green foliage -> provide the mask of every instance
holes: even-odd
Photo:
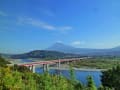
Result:
[[[97,89],[93,80],[91,76],[88,76],[87,81],[88,79],[88,85],[87,83],[88,90],[97,90]]]
[[[98,89],[99,90],[114,90],[114,88],[112,88],[100,86]]]
[[[111,69],[110,69],[107,71],[102,72],[102,81],[101,79],[103,86],[106,86],[112,88],[113,88],[114,86],[115,90],[120,90],[120,65],[119,65],[115,67],[114,67]]]
[[[0,67],[6,67],[8,65],[6,64],[10,64],[11,63],[5,60],[5,59],[0,56]]]
[[[75,90],[84,90],[85,89],[83,85],[79,82],[75,84],[74,89]]]
[[[14,71],[15,70],[10,70],[12,69],[8,67],[6,68],[0,68],[0,88],[1,88],[0,90],[68,90],[69,85],[69,81],[63,77],[62,76],[52,75],[51,75],[48,73],[47,72],[43,74],[38,74],[30,72],[20,72],[16,70]]]
[[[120,66],[120,57],[116,58],[117,57],[98,57],[100,58],[96,57],[94,58],[90,58],[83,60],[77,61],[76,63],[72,63],[72,67],[73,66],[77,68],[87,68],[91,69],[89,68],[94,69],[92,68],[99,69],[111,69],[113,67],[118,65],[119,64]]]
[[[29,69],[25,67],[19,67],[21,66],[14,65],[14,67],[10,68],[12,67],[1,67],[0,70],[0,90],[115,90],[113,89],[111,87],[107,86],[104,87],[104,85],[100,87],[97,89],[91,76],[88,76],[87,81],[88,79],[88,83],[87,86],[85,86],[78,81],[77,81],[75,77],[73,68],[70,65],[70,79],[66,79],[66,78],[60,75],[52,75],[47,72],[46,72],[42,74],[33,73],[29,71],[26,71]],[[120,67],[113,68],[113,71],[117,73],[114,74],[116,74],[120,71]],[[115,75],[115,77],[112,73],[112,76],[114,76],[114,80],[115,80],[119,81],[118,75]],[[117,88],[118,88],[120,87],[118,86],[120,85],[116,84]],[[116,89],[116,86],[115,89],[116,90],[120,90],[118,89]],[[112,82],[116,83],[114,81]],[[110,72],[112,71],[111,69]],[[118,81],[117,83],[119,83]],[[112,85],[113,87],[113,84]]]
[[[76,81],[75,76],[74,72],[75,74],[74,70],[70,64],[70,71],[69,69],[70,77],[71,82],[75,82]]]
[[[30,69],[24,66],[19,66],[15,64],[14,65],[12,68],[11,66],[11,70],[15,71],[24,72],[22,73],[27,72],[31,72]]]
[[[71,65],[70,66],[70,71],[69,69],[70,77],[70,83],[69,87],[70,85],[69,89],[72,90],[74,89],[74,84],[75,86],[76,81],[74,73],[74,71]]]

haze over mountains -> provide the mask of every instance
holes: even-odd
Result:
[[[101,55],[99,56],[103,55],[107,55],[120,56],[120,46],[108,49],[98,49],[84,48],[77,48],[67,45],[60,43],[56,43],[46,49],[47,50],[57,51],[67,53],[72,53],[74,54],[87,55],[89,56],[94,55],[92,56]]]

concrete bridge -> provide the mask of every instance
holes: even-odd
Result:
[[[35,67],[38,66],[42,66],[43,67],[43,71],[48,71],[49,69],[49,65],[57,65],[58,69],[60,68],[61,63],[65,63],[69,64],[71,62],[75,62],[86,58],[87,57],[83,58],[78,58],[64,59],[53,60],[47,61],[40,61],[36,62],[22,63],[16,65],[21,66],[25,66],[29,68],[34,74],[35,72]]]

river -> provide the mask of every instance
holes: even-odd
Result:
[[[94,70],[90,71],[76,70],[74,70],[76,80],[77,80],[84,84],[85,86],[87,83],[87,76],[90,76],[88,75],[92,76],[95,83],[97,87],[101,85],[101,77],[100,76],[102,75],[101,71],[92,71]],[[60,70],[61,74],[62,75],[67,78],[69,79],[70,74],[69,76],[69,70]],[[53,74],[57,74],[57,70],[53,69],[52,69],[48,71],[50,72],[48,73]],[[36,68],[36,72],[39,73],[43,73],[43,70],[39,68]]]
[[[84,84],[85,86],[87,83],[87,76],[90,76],[88,75],[92,76],[95,83],[97,87],[101,85],[101,77],[100,76],[102,75],[101,71],[91,70],[74,70],[76,79],[77,80]],[[60,70],[61,74],[62,75],[67,78],[69,79],[70,74],[69,76],[69,70]],[[43,73],[43,69],[41,68],[36,68],[35,72],[36,70],[36,73]],[[58,71],[54,69],[50,69],[49,72],[51,74],[58,74],[56,72]],[[32,62],[32,60],[26,59],[22,59],[22,62]]]

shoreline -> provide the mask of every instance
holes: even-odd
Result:
[[[106,71],[108,69],[93,69],[81,68],[73,68],[73,70],[86,71]],[[53,67],[48,68],[50,69],[63,70],[71,70],[68,68],[63,68]]]

